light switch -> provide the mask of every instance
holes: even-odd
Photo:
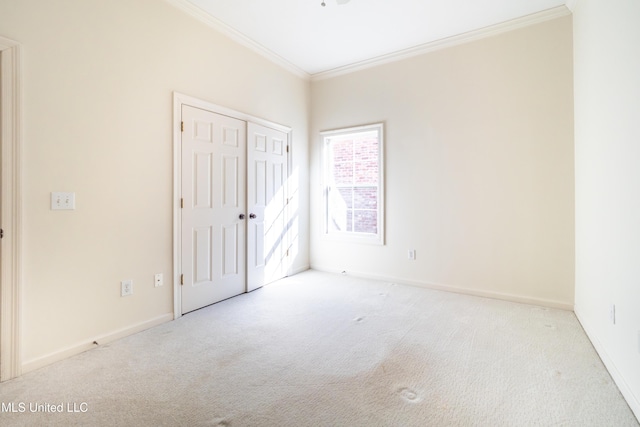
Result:
[[[71,192],[51,192],[51,210],[75,210],[75,193]]]

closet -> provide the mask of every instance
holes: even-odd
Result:
[[[186,313],[245,292],[253,290],[286,275],[285,259],[287,255],[287,219],[288,133],[280,129],[196,106],[181,104],[180,108],[179,185],[180,194],[179,223],[179,263],[181,314]]]

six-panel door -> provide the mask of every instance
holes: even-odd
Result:
[[[182,314],[242,293],[246,291],[246,250],[245,219],[240,218],[246,211],[246,122],[190,106],[182,106],[183,129],[181,154],[182,158],[182,262],[183,285],[182,290]]]
[[[286,272],[284,262],[287,251],[286,197],[287,173],[287,134],[283,132],[249,122],[248,127],[248,210],[253,217],[248,219],[248,232],[247,277],[248,292],[284,276]]]

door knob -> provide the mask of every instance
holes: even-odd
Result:
[[[252,219],[255,219],[256,217],[257,216],[253,213],[252,213],[248,216]]]
[[[240,214],[239,217],[240,220],[244,220],[245,218],[245,214]]]

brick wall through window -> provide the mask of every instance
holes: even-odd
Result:
[[[328,142],[328,198],[327,209],[328,213],[327,224],[328,231],[348,232],[378,234],[378,209],[379,155],[380,149],[377,131],[330,138]]]

